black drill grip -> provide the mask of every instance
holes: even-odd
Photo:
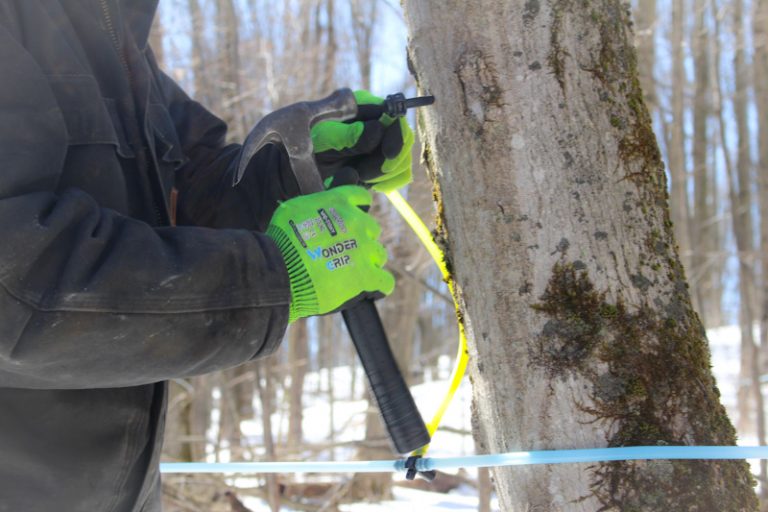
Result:
[[[388,432],[398,453],[405,454],[430,443],[430,437],[419,411],[396,363],[375,305],[372,300],[365,300],[342,312],[343,317],[369,380],[371,390],[376,400]]]

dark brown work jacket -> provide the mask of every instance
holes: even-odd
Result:
[[[157,0],[0,0],[0,512],[147,512],[160,510],[158,461],[162,437],[168,379],[197,375],[235,365],[272,352],[283,337],[288,315],[289,285],[283,261],[274,244],[262,234],[278,199],[285,199],[291,177],[280,151],[271,147],[259,153],[240,187],[231,188],[233,167],[241,147],[224,145],[225,125],[188,96],[157,68],[146,41]],[[177,227],[170,227],[168,205],[173,186],[179,191]]]

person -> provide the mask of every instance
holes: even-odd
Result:
[[[223,144],[227,127],[159,70],[146,41],[158,0],[0,0],[0,339],[0,511],[49,512],[152,512],[160,510],[159,460],[169,379],[188,377],[237,365],[274,352],[290,320],[330,312],[359,297],[389,293],[395,282],[382,267],[387,255],[377,240],[379,225],[358,207],[371,203],[368,190],[348,184],[301,198],[282,148],[269,145],[255,155],[237,188],[231,184],[241,146]],[[361,118],[353,123],[326,122],[311,132],[320,168],[333,182],[336,170],[357,166],[361,179],[384,191],[409,182],[411,132],[405,123],[372,114],[381,99],[360,91]],[[345,238],[347,254],[354,263],[332,268],[302,252],[298,235],[317,243],[330,235],[313,217],[324,208]]]

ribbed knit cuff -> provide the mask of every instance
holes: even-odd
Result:
[[[290,283],[291,299],[289,313],[289,324],[300,318],[316,315],[319,310],[319,305],[313,284],[300,255],[287,234],[280,228],[270,225],[265,233],[274,241],[282,255],[285,263]]]

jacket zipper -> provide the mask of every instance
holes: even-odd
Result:
[[[119,56],[122,65],[129,79],[129,81],[132,85],[132,76],[124,53],[120,44],[109,7],[106,0],[99,0],[102,11],[112,43]]]
[[[130,92],[133,96],[135,88],[134,78],[130,70],[125,53],[120,43],[107,0],[99,0],[99,2],[106,25],[108,31],[114,48],[118,55],[122,66],[128,78]],[[157,225],[161,226],[166,223],[161,211],[154,193],[150,193],[150,198],[153,203],[153,209]],[[147,159],[142,142],[141,147],[137,152],[137,156],[146,169],[147,165]],[[132,126],[138,125],[136,118],[131,114]],[[135,97],[132,102],[135,104]],[[139,142],[141,142],[141,137],[139,137]]]

